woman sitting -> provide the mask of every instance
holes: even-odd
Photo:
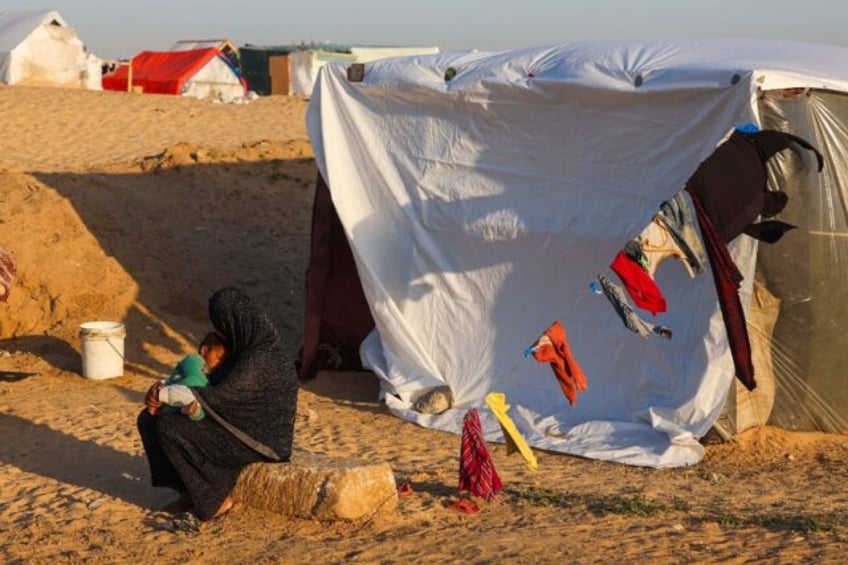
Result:
[[[231,492],[242,469],[251,463],[265,461],[288,461],[291,455],[297,399],[298,380],[281,341],[271,321],[246,294],[235,288],[226,288],[215,293],[209,300],[209,313],[214,330],[225,339],[229,353],[224,362],[209,375],[209,385],[203,388],[191,388],[174,385],[166,387],[163,382],[154,383],[145,397],[146,409],[138,416],[138,427],[150,467],[153,487],[172,487],[182,494],[180,499],[169,506],[172,511],[192,510],[200,519],[207,520],[224,514],[232,505]],[[188,391],[205,413],[205,419],[196,421],[177,413],[161,413],[162,399],[183,396]]]

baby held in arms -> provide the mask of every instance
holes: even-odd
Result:
[[[207,375],[220,366],[227,354],[227,347],[223,338],[215,332],[209,332],[200,343],[198,354],[187,354],[176,366],[168,378],[162,381],[158,394],[159,408],[147,407],[150,414],[180,412],[195,420],[202,420],[206,415],[189,388],[200,388],[208,385]]]

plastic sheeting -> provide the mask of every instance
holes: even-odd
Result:
[[[725,333],[709,273],[690,280],[682,265],[664,264],[656,274],[670,310],[651,320],[675,329],[673,340],[647,340],[626,331],[604,297],[592,294],[587,285],[599,273],[605,273],[616,252],[648,223],[662,201],[673,196],[735,124],[758,121],[755,94],[765,85],[846,88],[845,49],[793,44],[724,41],[720,43],[579,44],[495,54],[449,54],[378,61],[368,65],[363,83],[348,83],[344,65],[326,65],[320,74],[306,118],[316,157],[351,246],[377,329],[362,346],[363,361],[380,377],[388,407],[397,415],[418,424],[459,433],[465,410],[478,407],[488,440],[503,440],[499,426],[482,401],[489,391],[505,392],[518,428],[532,446],[595,458],[656,467],[693,464],[702,458],[701,438],[719,415],[733,376]],[[590,387],[569,407],[548,367],[522,357],[522,350],[554,319],[561,319]],[[432,387],[446,384],[454,390],[455,408],[440,415],[422,415],[410,409],[416,398]],[[743,299],[748,302],[757,250],[752,239],[740,236],[730,247],[744,276]]]
[[[780,314],[774,329],[771,349],[776,381],[775,403],[768,423],[789,429],[848,432],[848,391],[843,380],[848,339],[844,326],[848,316],[848,94],[832,92],[803,91],[799,92],[768,92],[762,98],[760,104],[764,126],[788,131],[805,138],[821,148],[826,161],[823,174],[816,174],[805,151],[781,153],[770,171],[770,183],[786,191],[790,200],[780,219],[799,226],[773,246],[762,245],[758,271],[765,285],[781,302]]]

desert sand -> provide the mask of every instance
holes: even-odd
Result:
[[[293,355],[299,346],[315,167],[304,124],[306,100],[267,97],[239,106],[161,96],[27,87],[0,87],[0,243],[15,255],[20,269],[8,303],[0,303],[0,559],[4,563],[347,563],[765,562],[770,563],[843,563],[848,545],[848,436],[791,432],[765,427],[746,432],[728,443],[708,445],[705,459],[694,467],[662,470],[637,468],[536,451],[540,469],[532,471],[501,445],[489,445],[506,489],[474,515],[461,514],[445,506],[456,499],[460,437],[417,427],[393,417],[379,401],[377,379],[369,373],[321,374],[300,389],[295,447],[319,453],[390,463],[399,483],[411,482],[415,494],[401,500],[397,512],[348,523],[323,523],[284,517],[239,505],[226,516],[187,532],[159,509],[174,493],[149,487],[148,469],[134,423],[146,389],[197,343],[207,326],[206,300],[215,289],[232,284],[245,288],[268,310]],[[79,323],[95,319],[121,320],[127,327],[125,376],[101,382],[80,376]]]

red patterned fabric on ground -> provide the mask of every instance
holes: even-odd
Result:
[[[501,490],[503,485],[497,473],[483,434],[477,409],[471,409],[464,415],[460,457],[459,478],[459,489],[468,491],[488,501],[492,500],[497,492]]]

